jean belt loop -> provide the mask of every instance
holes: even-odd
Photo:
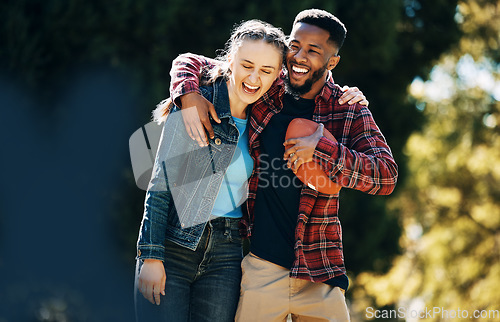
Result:
[[[231,223],[230,218],[227,218],[226,216],[225,221],[225,231],[224,235],[226,236],[230,236],[228,237],[231,238]]]

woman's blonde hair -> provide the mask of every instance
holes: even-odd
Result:
[[[218,55],[216,59],[221,61],[222,63],[209,71],[208,83],[214,82],[217,78],[222,76],[227,78],[230,74],[229,63],[230,58],[234,56],[245,40],[260,40],[275,46],[278,51],[282,53],[281,64],[284,60],[288,49],[286,42],[286,38],[282,30],[270,24],[256,19],[244,21],[234,27],[231,36],[225,44],[225,49]]]
[[[225,45],[225,49],[220,51],[220,54],[215,58],[222,62],[207,71],[203,76],[201,84],[206,85],[214,82],[217,78],[222,77],[227,78],[230,74],[229,61],[235,54],[245,40],[261,40],[267,43],[275,46],[278,51],[282,53],[281,64],[285,60],[287,49],[286,38],[282,30],[268,23],[253,18],[252,20],[244,21],[234,27],[230,37]],[[153,113],[153,120],[159,123],[165,121],[170,111],[172,106],[170,98],[168,98],[159,103]]]

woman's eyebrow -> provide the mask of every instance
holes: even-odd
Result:
[[[242,59],[243,62],[248,62],[246,63],[254,64],[253,62],[247,59]],[[261,67],[267,68],[276,69],[274,66],[266,65]]]

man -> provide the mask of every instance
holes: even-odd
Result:
[[[357,104],[339,103],[343,90],[333,82],[331,72],[340,61],[339,51],[345,39],[346,28],[335,16],[323,10],[311,9],[300,12],[295,19],[290,37],[286,65],[287,73],[253,106],[250,114],[249,145],[255,168],[249,183],[248,216],[242,221],[244,233],[251,241],[250,252],[242,261],[241,295],[236,319],[240,321],[283,321],[289,313],[293,319],[308,320],[349,321],[349,315],[343,295],[348,286],[343,254],[340,222],[338,216],[338,194],[330,195],[320,193],[298,182],[294,173],[303,162],[317,162],[333,181],[345,188],[355,189],[371,194],[387,195],[393,191],[397,180],[397,167],[390,149],[367,107]],[[216,63],[199,56],[184,55],[175,60],[172,72],[171,98],[184,107],[197,106],[197,85],[203,66]],[[290,121],[297,117],[311,119],[320,124],[314,135],[284,141],[286,130]],[[332,141],[323,136],[323,126],[336,138]],[[192,126],[192,138],[203,132],[202,128]],[[273,101],[273,107],[263,103]],[[284,145],[292,145],[285,150]]]

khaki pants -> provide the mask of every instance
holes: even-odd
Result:
[[[289,313],[294,321],[349,321],[349,314],[346,303],[343,290],[337,287],[333,287],[323,283],[315,283],[308,281],[289,277],[289,270],[259,258],[250,253],[242,260],[242,277],[240,298],[236,315],[236,321],[286,321]]]

